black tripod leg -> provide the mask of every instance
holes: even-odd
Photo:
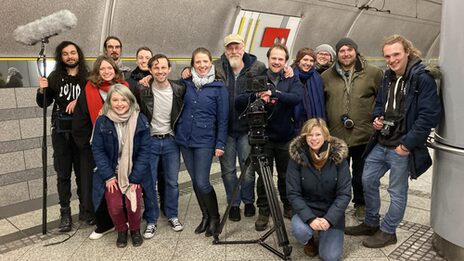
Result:
[[[265,188],[268,202],[270,208],[271,216],[272,217],[279,244],[284,250],[284,256],[289,258],[292,250],[291,246],[289,244],[288,236],[286,231],[281,209],[278,201],[272,177],[272,173],[267,159],[265,156],[258,156],[258,163],[260,168],[261,174]]]

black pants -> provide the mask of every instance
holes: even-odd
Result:
[[[286,208],[290,207],[286,192],[286,175],[289,158],[288,146],[290,142],[279,142],[267,141],[264,147],[264,153],[268,160],[270,167],[271,174],[273,171],[273,162],[275,158],[278,179],[277,185],[280,197],[285,209]],[[265,188],[263,180],[259,169],[257,169],[259,176],[257,180],[257,205],[259,209],[260,214],[269,215],[270,211]]]
[[[365,152],[366,144],[350,147],[349,148],[349,157],[347,158],[348,162],[351,165],[352,173],[353,200],[351,201],[357,206],[361,205],[365,205],[364,195],[363,193],[362,176],[364,165],[364,161],[362,158],[362,154]]]
[[[59,133],[54,130],[52,132],[52,143],[54,151],[53,153],[54,163],[54,168],[57,174],[57,187],[59,198],[59,203],[61,207],[70,207],[71,191],[71,175],[73,168],[75,175],[75,181],[77,185],[77,193],[80,203],[81,201],[81,185],[80,181],[81,173],[80,158],[79,151],[70,132],[64,133]]]
[[[91,217],[94,216],[94,207],[92,202],[92,198],[93,170],[95,167],[95,165],[90,147],[85,149],[80,149],[81,169],[81,187],[82,209],[87,217]]]
[[[104,196],[98,208],[95,212],[96,230],[94,230],[98,233],[102,233],[114,227],[111,217],[109,214],[108,207],[105,197]]]

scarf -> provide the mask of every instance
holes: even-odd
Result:
[[[199,89],[203,86],[207,84],[212,83],[215,79],[215,68],[213,64],[210,70],[207,74],[206,76],[199,76],[195,70],[194,68],[191,72],[192,76],[192,81],[197,89]]]
[[[321,147],[318,152],[317,152],[313,150],[307,144],[309,153],[311,160],[311,162],[315,168],[319,171],[320,171],[327,161],[329,155],[330,147],[330,143],[326,140],[323,145]]]
[[[85,87],[85,92],[88,110],[91,118],[92,125],[94,125],[102,107],[103,107],[103,101],[100,95],[99,90],[99,89],[105,92],[108,92],[113,83],[109,82],[106,81],[99,85],[100,86],[95,86],[89,81],[88,81]],[[122,81],[121,83],[127,86],[129,86],[127,82],[126,81]]]
[[[119,145],[121,143],[121,155],[118,161],[117,174],[118,185],[121,192],[126,195],[130,202],[132,212],[136,212],[137,206],[137,202],[136,191],[131,191],[130,187],[129,178],[128,178],[131,173],[132,167],[133,142],[136,128],[137,124],[137,120],[139,113],[138,111],[127,111],[125,114],[121,115],[116,114],[113,110],[110,109],[106,116],[112,121],[116,124],[122,123],[126,124],[118,134]],[[114,126],[117,128],[122,128],[119,126]]]
[[[306,82],[304,89],[304,94],[301,102],[294,109],[296,121],[298,128],[301,128],[305,121],[312,118],[319,118],[326,119],[325,108],[325,102],[323,86],[323,82],[321,76],[313,66],[308,72],[301,71],[297,65],[294,69],[295,76],[299,78],[302,82]]]

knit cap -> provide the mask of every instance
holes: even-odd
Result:
[[[336,54],[333,48],[328,44],[322,44],[318,46],[317,46],[315,50],[315,52],[316,54],[322,51],[328,52],[331,56],[331,60],[334,60],[336,56]]]
[[[339,40],[336,45],[336,53],[338,54],[339,51],[342,46],[347,45],[353,47],[358,53],[358,45],[350,38],[346,37]]]

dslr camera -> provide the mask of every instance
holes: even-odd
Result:
[[[394,121],[384,120],[379,121],[383,124],[383,128],[380,131],[380,132],[382,136],[389,136],[390,134],[391,127],[395,126],[395,122]]]
[[[341,117],[341,122],[342,122],[344,127],[347,129],[352,129],[354,126],[354,122],[350,117],[348,114],[343,114]]]

